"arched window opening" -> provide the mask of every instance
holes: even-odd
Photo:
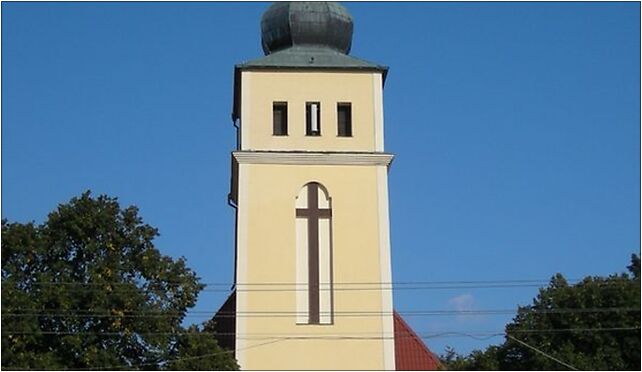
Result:
[[[329,324],[333,323],[332,248],[331,223],[332,214],[331,199],[327,191],[321,184],[312,181],[303,187],[296,199],[296,243],[297,323],[306,324]]]

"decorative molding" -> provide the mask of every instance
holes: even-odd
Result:
[[[379,249],[380,263],[381,283],[392,283],[391,266],[391,255],[389,211],[389,201],[387,171],[380,167],[377,172],[378,209],[379,225]],[[394,311],[392,294],[392,290],[384,289],[381,292],[382,329],[384,335],[394,334],[393,310]],[[395,343],[394,339],[383,339],[383,350],[384,370],[395,370]]]
[[[378,165],[389,166],[394,158],[394,154],[384,153],[360,153],[338,152],[283,152],[261,151],[235,151],[231,154],[239,164],[270,164],[293,165]]]
[[[237,275],[235,283],[248,283],[248,239],[249,223],[248,219],[249,197],[249,173],[246,167],[239,165],[238,170],[238,177],[239,189],[237,213],[238,213],[237,239]],[[242,369],[246,369],[246,350],[248,341],[241,336],[247,334],[247,318],[236,316],[236,325],[235,356],[239,365]],[[248,292],[240,291],[236,291],[236,313],[242,313],[248,311]]]

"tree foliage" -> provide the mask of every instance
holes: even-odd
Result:
[[[87,192],[51,212],[43,225],[2,222],[2,369],[77,369],[90,368],[163,369],[188,367],[192,369],[238,369],[237,365],[229,353],[219,348],[211,334],[201,334],[195,325],[186,330],[181,325],[188,308],[193,307],[203,286],[194,272],[187,267],[183,258],[176,260],[161,254],[152,243],[159,232],[143,222],[136,207],[121,208],[116,199],[105,196],[94,198]],[[187,365],[172,360],[191,356]],[[211,357],[194,358],[200,353]]]
[[[506,338],[503,344],[489,347],[483,351],[476,350],[467,356],[458,355],[453,349],[448,349],[442,358],[448,369],[461,370],[553,370],[568,369],[564,365],[525,346],[516,339],[580,370],[640,370],[640,258],[633,254],[628,273],[616,274],[605,277],[588,277],[571,286],[561,274],[554,275],[547,287],[541,289],[531,305],[518,308],[516,317],[506,327]]]

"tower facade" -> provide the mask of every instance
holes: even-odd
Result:
[[[227,306],[235,315],[233,347],[241,369],[329,369],[390,370],[395,368],[388,201],[388,171],[393,155],[384,152],[383,89],[387,68],[349,56],[353,26],[351,17],[342,5],[320,2],[273,3],[261,19],[262,41],[265,57],[237,65],[235,75],[233,119],[237,128],[237,150],[232,153],[232,188],[230,199],[237,211],[235,300]]]

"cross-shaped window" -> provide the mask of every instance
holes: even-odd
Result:
[[[326,189],[318,183],[312,182],[305,185],[300,192],[296,200],[296,225],[297,245],[296,249],[297,263],[296,277],[297,287],[297,323],[312,324],[332,324],[333,297],[332,292],[332,254],[331,221],[332,216],[331,201]]]

